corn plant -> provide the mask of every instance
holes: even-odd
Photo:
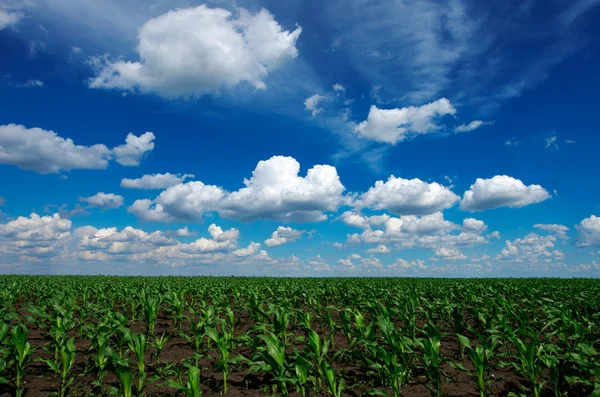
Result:
[[[293,383],[291,380],[291,374],[292,366],[285,358],[285,348],[280,339],[274,334],[267,331],[265,335],[260,335],[256,338],[255,347],[256,352],[250,360],[237,356],[236,362],[242,359],[251,365],[250,370],[257,371],[257,370],[270,372],[273,376],[276,382],[276,386],[280,390],[283,397],[289,397],[288,383]]]
[[[440,351],[441,345],[441,335],[438,329],[430,322],[425,328],[426,337],[417,339],[417,343],[423,350],[423,354],[418,356],[421,363],[426,372],[426,376],[430,382],[424,385],[429,389],[430,393],[433,397],[441,397],[442,375],[442,371],[441,364],[446,361],[442,356]]]
[[[187,377],[187,381],[185,385],[180,381],[174,381],[168,378],[167,382],[168,386],[174,389],[179,393],[184,393],[188,397],[202,397],[202,391],[200,387],[200,371],[197,367],[187,364],[186,366],[188,369]]]
[[[21,397],[24,391],[21,382],[27,372],[27,367],[31,360],[33,352],[30,344],[27,340],[28,332],[27,328],[20,324],[11,328],[11,353],[14,371],[14,381],[17,397]]]
[[[323,360],[320,365],[321,371],[324,375],[324,380],[327,386],[329,393],[334,397],[341,397],[343,391],[345,387],[345,382],[343,378],[336,373],[327,361]]]
[[[60,347],[58,360],[48,359],[39,359],[43,362],[55,373],[60,377],[59,391],[58,395],[61,397],[65,397],[67,394],[69,389],[75,380],[75,376],[70,375],[75,361],[76,350],[74,340],[74,338],[70,338]]]
[[[524,331],[524,336],[518,336],[515,332],[511,332],[507,337],[510,341],[516,350],[516,362],[501,362],[498,366],[505,367],[512,367],[521,375],[529,381],[531,390],[535,397],[539,397],[545,382],[539,380],[544,365],[541,357],[543,350],[543,346],[540,342],[537,332],[530,331]]]
[[[223,376],[223,394],[227,394],[227,376],[229,368],[230,350],[232,346],[233,336],[232,331],[224,325],[222,325],[219,333],[215,328],[209,327],[206,328],[206,334],[210,339],[214,341],[219,351],[220,356],[217,362],[217,368],[222,370]]]
[[[119,387],[117,388],[109,385],[110,394],[115,396],[122,397],[133,397],[133,374],[129,367],[127,360],[120,360],[116,359],[115,362],[115,373],[119,382]]]
[[[138,377],[137,393],[138,397],[144,396],[144,391],[146,375],[145,357],[147,340],[145,334],[136,334],[132,332],[127,328],[124,333],[124,336],[127,342],[129,348],[134,354],[136,358],[137,362],[137,379]]]
[[[154,335],[158,315],[162,301],[162,299],[158,297],[149,294],[147,290],[142,290],[142,300],[144,307],[145,322],[147,331],[147,335]]]
[[[164,332],[163,332],[160,337],[156,336],[154,338],[154,342],[153,340],[152,344],[156,349],[156,350],[153,354],[156,360],[156,364],[160,366],[161,360],[161,355],[163,350],[171,338],[173,336]]]
[[[457,334],[460,343],[464,348],[465,353],[473,364],[474,371],[467,371],[465,367],[460,363],[454,363],[458,368],[468,373],[474,378],[476,385],[481,397],[485,397],[491,394],[491,388],[493,381],[490,376],[491,367],[490,362],[501,343],[496,335],[492,335],[482,340],[482,343],[478,344],[473,348],[469,339],[463,335]]]

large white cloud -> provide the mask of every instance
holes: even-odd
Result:
[[[16,166],[22,169],[35,171],[43,174],[54,173],[76,169],[106,169],[110,160],[114,158],[123,165],[138,165],[140,160],[145,153],[153,148],[154,133],[147,132],[139,137],[129,134],[124,145],[118,146],[111,150],[103,144],[98,144],[90,146],[75,145],[71,138],[62,138],[53,131],[36,128],[27,128],[23,125],[9,124],[0,126],[0,164],[7,164]]]
[[[124,200],[123,196],[118,195],[111,193],[98,192],[98,193],[92,196],[86,197],[80,197],[79,201],[87,203],[90,207],[94,207],[104,209],[103,210],[120,208],[123,204]]]
[[[193,178],[194,174],[172,174],[168,172],[164,174],[147,174],[135,179],[122,178],[120,186],[125,188],[142,189],[152,190],[153,189],[164,189],[181,183],[188,178]]]
[[[355,128],[356,132],[363,137],[380,142],[395,144],[420,134],[426,134],[438,131],[442,127],[436,123],[438,117],[450,114],[455,114],[456,110],[452,105],[449,100],[444,97],[433,102],[417,107],[412,106],[408,107],[391,109],[380,109],[375,105],[371,106],[367,119],[358,124]]]
[[[384,209],[397,214],[404,215],[420,215],[429,214],[452,207],[460,198],[448,188],[437,183],[428,183],[416,178],[410,180],[401,178],[397,178],[392,175],[386,182],[378,181],[366,192],[361,195],[355,203],[356,207],[363,207],[381,210]]]
[[[139,90],[143,92],[155,92],[165,97],[194,96],[217,92],[223,87],[233,87],[246,81],[258,89],[266,88],[265,79],[270,72],[282,66],[286,61],[296,58],[298,54],[296,43],[301,32],[300,26],[291,32],[283,29],[266,8],[252,14],[242,7],[236,16],[228,10],[201,5],[196,7],[177,9],[147,21],[139,31],[137,50],[141,61],[112,60],[95,58],[96,63],[99,68],[98,75],[89,82],[91,88],[113,88],[127,90]]]
[[[269,239],[265,240],[265,244],[269,247],[277,247],[289,242],[293,242],[301,238],[305,231],[303,230],[296,230],[289,227],[279,226],[276,231],[274,231]]]
[[[141,219],[154,221],[199,220],[207,213],[215,211],[224,217],[247,221],[258,219],[272,219],[303,222],[320,221],[328,218],[323,212],[336,211],[343,199],[342,195],[344,188],[334,167],[327,165],[317,165],[310,169],[305,177],[299,176],[300,165],[293,157],[274,156],[268,160],[259,162],[250,179],[244,179],[245,188],[232,192],[228,192],[219,187],[195,181],[173,186],[165,190],[154,200],[137,200],[128,210]]]
[[[475,183],[471,185],[470,190],[466,191],[460,205],[461,209],[469,211],[480,211],[502,207],[518,208],[526,206],[530,204],[538,203],[550,198],[550,194],[540,185],[525,185],[521,180],[505,175],[497,175],[490,179],[486,179],[478,178]]]
[[[62,218],[57,214],[50,216],[41,216],[33,213],[28,217],[20,217],[5,224],[0,224],[0,252],[11,254],[23,255],[36,257],[41,256],[55,255],[64,242],[68,240],[70,236],[71,221]]]
[[[576,227],[578,234],[576,245],[580,247],[596,246],[600,246],[600,217],[595,216],[594,214],[589,217],[582,220]]]

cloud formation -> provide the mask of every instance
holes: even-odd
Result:
[[[120,208],[124,204],[124,200],[123,196],[118,195],[111,193],[98,192],[98,193],[92,196],[86,197],[80,197],[79,201],[87,203],[91,207],[103,209],[103,210]]]
[[[422,215],[429,214],[452,207],[460,198],[448,188],[437,183],[428,183],[416,178],[410,180],[396,177],[391,175],[386,182],[381,181],[377,181],[374,186],[360,196],[355,202],[355,206],[361,208],[368,208],[380,210],[384,209],[396,214],[403,215]]]
[[[275,156],[265,161],[260,161],[253,172],[251,178],[243,180],[245,187],[233,192],[229,192],[217,186],[204,184],[198,181],[183,183],[170,187],[164,191],[154,200],[136,200],[128,210],[141,219],[151,221],[201,220],[204,215],[211,212],[217,212],[223,217],[245,221],[260,219],[272,219],[284,221],[311,222],[328,219],[324,212],[335,211],[342,203],[344,187],[341,183],[335,167],[327,165],[317,165],[309,169],[305,177],[299,176],[300,165],[293,157]]]
[[[289,242],[293,242],[301,238],[301,236],[306,232],[303,230],[297,230],[287,227],[279,226],[276,231],[274,231],[269,239],[265,240],[265,244],[269,247],[277,247]]]
[[[506,175],[497,175],[490,179],[486,179],[478,178],[475,183],[471,185],[470,190],[466,191],[460,205],[461,209],[472,212],[498,208],[502,207],[519,208],[532,204],[541,202],[550,198],[550,194],[540,185],[530,185],[526,186],[521,180],[510,177]]]
[[[107,169],[110,160],[114,159],[121,164],[127,166],[137,166],[145,154],[154,148],[154,133],[147,132],[138,137],[130,133],[126,139],[126,144],[110,149],[103,144],[98,144],[89,146],[77,145],[69,138],[63,138],[53,131],[36,128],[27,128],[23,125],[9,124],[0,126],[0,164],[7,164],[16,166],[21,169],[35,171],[42,174],[57,173],[74,169]]]
[[[223,8],[210,8],[204,5],[172,10],[158,17],[148,20],[139,31],[137,49],[140,61],[113,60],[106,57],[97,57],[92,60],[98,71],[97,76],[89,80],[89,87],[156,93],[167,98],[182,97],[198,97],[205,94],[218,92],[223,88],[233,88],[244,81],[261,90],[266,88],[265,80],[269,73],[281,67],[284,63],[297,57],[296,43],[302,30],[299,26],[293,31],[284,30],[265,8],[254,14],[243,8],[239,8],[236,16]]]
[[[172,174],[167,172],[163,174],[148,174],[136,179],[123,178],[121,181],[120,186],[125,188],[149,190],[160,189],[164,189],[181,183],[188,178],[193,178],[194,174]]]
[[[594,214],[589,217],[582,220],[576,227],[578,234],[576,246],[581,247],[600,246],[600,217],[595,216]]]
[[[394,145],[407,139],[411,139],[420,134],[426,134],[439,131],[442,127],[436,123],[437,119],[442,116],[456,113],[456,109],[452,105],[449,100],[445,98],[441,98],[436,101],[417,107],[412,106],[408,107],[391,109],[380,109],[375,105],[371,106],[367,119],[355,126],[355,132],[365,138],[376,141]]]

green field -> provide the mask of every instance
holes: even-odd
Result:
[[[318,279],[178,277],[34,276],[0,276],[0,396],[171,396],[176,395],[285,396],[469,396],[600,396],[600,280],[576,279],[450,279],[344,278]]]

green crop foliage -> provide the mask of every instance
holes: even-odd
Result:
[[[456,383],[483,396],[516,394],[530,396],[600,396],[600,280],[590,279],[465,279],[335,278],[322,279],[280,278],[188,277],[39,276],[1,275],[0,279],[0,378],[1,390],[13,395],[35,394],[42,383],[53,384],[57,394],[104,396],[136,396],[165,394],[164,385],[169,385],[171,394],[201,395],[200,383],[230,395],[246,389],[251,393],[310,396],[361,394],[399,396],[421,383],[435,396],[444,395],[448,383]],[[510,378],[511,382],[496,381],[499,373]],[[45,364],[29,365],[42,359]]]

